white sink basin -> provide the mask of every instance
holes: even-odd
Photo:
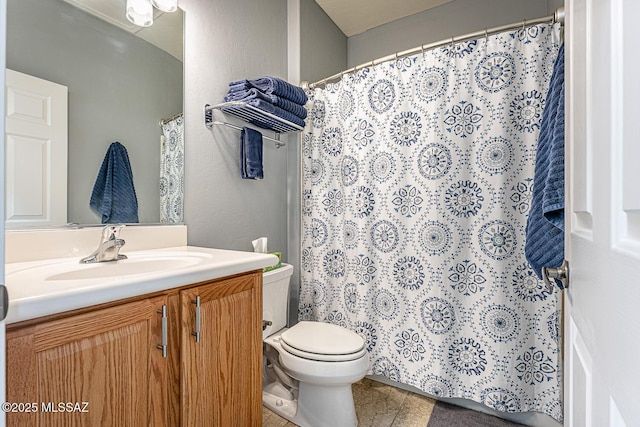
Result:
[[[44,270],[44,281],[61,281],[78,280],[102,278],[107,279],[109,278],[143,274],[154,273],[165,271],[172,271],[195,265],[204,261],[206,258],[194,256],[180,256],[174,257],[160,256],[152,258],[130,258],[118,261],[87,264],[80,264],[76,262],[69,266],[68,270],[58,273],[50,274],[51,267],[40,267],[37,269]]]
[[[80,264],[77,258],[72,258],[29,263],[23,268],[8,272],[7,277],[8,284],[14,281],[47,282],[57,282],[99,279],[100,280],[122,280],[124,276],[141,275],[176,274],[180,270],[200,264],[210,260],[213,255],[202,252],[175,252],[146,251],[129,254],[127,259],[117,261]]]
[[[9,295],[9,311],[5,323],[12,323],[61,312],[136,296],[260,269],[277,264],[278,260],[274,255],[184,246],[178,247],[130,252],[122,251],[129,259],[109,262],[83,264],[79,263],[81,256],[39,261],[6,264],[6,284]]]

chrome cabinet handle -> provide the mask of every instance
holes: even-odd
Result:
[[[195,332],[192,332],[191,335],[195,336],[196,343],[200,343],[200,306],[201,308],[200,301],[200,296],[196,296],[196,299],[191,301],[192,303],[196,305],[195,318]]]
[[[157,314],[158,313],[162,315],[162,344],[156,346],[162,351],[162,357],[165,358],[167,357],[167,348],[168,344],[167,329],[167,306],[163,305],[161,310],[157,310]]]
[[[567,288],[569,285],[569,266],[567,260],[564,260],[561,266],[557,268],[542,267],[542,276],[545,284],[547,288],[550,292],[553,292],[554,287],[551,279],[556,279],[560,281],[562,285],[561,289]]]

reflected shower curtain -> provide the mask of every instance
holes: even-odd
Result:
[[[466,42],[458,43],[367,68],[310,93],[309,116],[303,137],[303,227],[299,319],[335,323],[354,330],[365,338],[372,364],[370,373],[413,386],[435,396],[471,399],[503,412],[538,411],[562,420],[559,332],[560,318],[559,292],[551,294],[530,268],[524,256],[525,226],[531,198],[537,138],[550,76],[559,46],[559,27],[540,25]]]
[[[184,201],[184,122],[183,115],[180,115],[167,123],[162,123],[162,128],[160,164],[160,223],[184,223],[183,207]]]

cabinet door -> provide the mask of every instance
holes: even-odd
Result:
[[[162,309],[166,296],[134,302],[36,325],[25,330],[10,331],[7,335],[7,402],[31,402],[36,404],[37,413],[9,413],[7,419],[8,426],[166,426],[167,414],[166,406],[167,392],[167,360],[157,346],[162,340]]]
[[[181,291],[182,334],[181,343],[181,425],[186,426],[210,426],[233,427],[260,426],[262,422],[262,403],[261,399],[262,383],[261,371],[262,349],[261,327],[262,307],[262,274],[251,274]],[[199,322],[199,337],[195,335]]]

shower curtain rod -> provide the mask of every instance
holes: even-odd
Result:
[[[523,28],[548,22],[564,24],[564,20],[565,16],[564,7],[559,7],[553,14],[548,16],[530,20],[524,20],[520,22],[478,31],[428,44],[421,45],[421,46],[393,54],[353,67],[311,84],[305,81],[301,82],[301,87],[313,89],[320,84],[325,84],[329,81],[341,78],[346,74],[352,73],[365,68],[374,66],[391,60],[395,60],[421,52],[450,44],[476,39],[483,36],[485,37],[513,29],[519,28]]]
[[[179,113],[170,118],[165,119],[161,119],[159,122],[159,125],[162,126],[182,116],[183,114],[184,113]]]

